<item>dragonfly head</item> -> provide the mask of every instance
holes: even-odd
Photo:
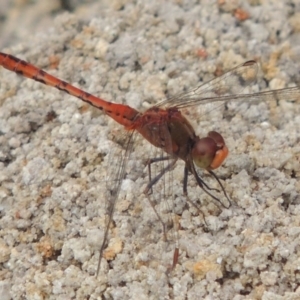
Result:
[[[192,152],[192,157],[194,162],[198,167],[203,168],[208,170],[212,170],[218,168],[224,161],[228,154],[228,149],[225,144],[223,137],[218,133],[214,131],[209,132],[207,137],[203,138],[197,140],[193,147]]]

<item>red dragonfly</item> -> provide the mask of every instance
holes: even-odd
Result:
[[[190,123],[181,111],[192,106],[216,102],[233,101],[252,101],[256,102],[272,100],[294,100],[299,99],[300,93],[299,87],[295,87],[249,94],[241,93],[246,86],[255,81],[258,67],[256,62],[252,60],[245,62],[226,73],[188,92],[161,102],[142,113],[127,105],[111,103],[88,93],[66,82],[51,75],[27,62],[8,54],[0,53],[0,65],[9,70],[26,77],[58,89],[76,97],[103,111],[107,115],[123,126],[129,132],[125,152],[116,172],[110,191],[108,213],[109,218],[100,250],[97,274],[99,273],[101,260],[107,241],[110,222],[111,223],[116,201],[118,197],[122,180],[125,176],[125,168],[133,146],[133,133],[137,131],[154,146],[163,150],[168,156],[149,160],[148,164],[149,170],[149,182],[146,187],[145,193],[150,193],[153,187],[164,175],[173,168],[178,158],[185,162],[183,182],[183,193],[187,194],[188,175],[192,174],[200,188],[213,199],[220,202],[218,198],[212,193],[215,189],[209,187],[198,173],[197,168],[205,169],[217,182],[224,196],[227,200],[228,205],[221,204],[227,208],[231,203],[221,182],[213,170],[219,167],[228,155],[228,149],[222,136],[218,132],[212,131],[208,133],[207,137],[202,138],[198,137]],[[162,160],[170,161],[155,178],[151,178],[151,164]],[[173,267],[177,264],[180,249],[176,247],[174,252]],[[150,199],[152,206],[159,220],[163,222]],[[198,209],[196,205],[187,199],[190,204]]]

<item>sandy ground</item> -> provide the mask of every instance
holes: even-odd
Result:
[[[288,95],[279,100],[275,92],[271,101],[262,97],[258,103],[238,102],[192,107],[187,113],[196,130],[202,136],[211,129],[220,132],[226,140],[230,154],[224,165],[216,171],[234,205],[220,211],[211,199],[189,178],[189,198],[200,206],[206,218],[190,205],[182,194],[183,164],[179,162],[174,170],[156,188],[152,199],[158,201],[157,208],[163,219],[173,218],[180,226],[179,230],[170,230],[168,243],[163,241],[162,227],[143,192],[147,182],[146,160],[154,155],[149,145],[139,140],[128,162],[126,178],[123,182],[99,276],[95,277],[101,241],[106,221],[105,214],[107,188],[113,185],[113,166],[118,165],[124,141],[124,129],[99,111],[68,95],[30,80],[26,80],[1,68],[0,75],[0,287],[1,299],[293,299],[299,299],[300,199],[299,194],[300,112],[299,99]],[[64,11],[59,0],[52,9],[40,2],[17,1],[1,12],[1,50],[27,60],[57,76],[109,101],[125,103],[142,111],[169,96],[187,91],[250,59],[255,59],[261,67],[257,81],[245,88],[242,81],[229,76],[224,82],[230,91],[243,93],[266,89],[279,89],[299,84],[300,1],[208,1],[108,1],[81,3],[72,0],[72,13]],[[175,240],[179,245],[179,261],[175,269],[168,273],[175,245]],[[215,180],[204,177],[209,185],[216,186]]]

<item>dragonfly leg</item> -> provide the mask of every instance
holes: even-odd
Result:
[[[149,183],[152,181],[151,169],[151,165],[154,163],[161,161],[167,160],[170,158],[168,157],[160,157],[158,158],[153,158],[149,159],[147,163],[148,167],[148,173]],[[144,193],[148,193],[148,191],[150,195],[151,194],[153,193],[152,187],[151,185],[151,189],[150,187],[147,192],[145,189]],[[146,188],[146,190],[149,185],[149,184],[148,184]],[[150,189],[150,193],[149,191]]]
[[[183,187],[183,191],[184,195],[187,195],[187,186],[189,171],[188,167],[186,166],[184,169],[184,174]],[[197,175],[199,179],[199,180],[196,179],[199,186],[203,189],[204,189],[204,187],[209,190],[213,191],[220,192],[220,190],[216,188],[212,188],[207,185],[204,181],[204,180],[199,177],[199,175]],[[210,172],[214,174],[210,174],[213,175],[220,185],[222,190],[226,195],[226,198],[228,198],[226,193],[222,185],[216,175],[212,172],[212,171]]]
[[[224,205],[224,203],[220,203],[226,208],[229,208],[231,205],[231,201],[228,196],[225,189],[217,176],[214,172],[210,170],[209,173],[216,179],[218,183],[221,188],[222,191],[224,195],[228,201],[229,205],[227,206]]]
[[[149,160],[148,162],[149,182],[146,187],[143,193],[148,195],[152,193],[152,187],[163,177],[165,173],[169,172],[174,166],[176,162],[176,158],[164,168],[163,168],[159,174],[152,179],[151,172],[151,164],[154,163],[171,159],[171,157],[160,157],[158,158],[154,158]],[[164,221],[162,219],[155,207],[155,203],[148,197],[147,197],[149,202],[153,209],[159,221],[162,223],[164,236],[164,240],[167,241],[166,225]]]
[[[194,164],[191,164],[191,171],[195,178],[199,187],[207,194],[213,199],[217,201],[219,203],[225,208],[229,208],[231,206],[231,202],[222,184],[217,176],[214,172],[210,171],[209,172],[217,181],[220,186],[223,193],[229,203],[230,204],[226,205],[217,197],[210,192],[209,191],[211,190],[220,192],[218,191],[220,190],[216,189],[210,188],[198,174],[196,170],[195,169]]]
[[[148,200],[157,217],[158,219],[161,223],[163,227],[164,240],[165,242],[169,239],[167,239],[166,226],[166,225],[164,221],[163,221],[155,207],[155,203],[148,197],[147,198]]]
[[[173,257],[173,261],[172,268],[174,269],[176,266],[178,262],[179,256],[179,249],[177,246],[174,251]]]
[[[158,158],[154,158],[149,160],[147,164],[148,164],[148,168],[149,182],[146,187],[144,191],[145,194],[150,194],[153,192],[152,188],[164,175],[166,173],[171,170],[174,166],[177,160],[175,159],[169,164],[156,176],[152,179],[151,170],[151,164],[154,163],[171,159],[171,157],[160,157]]]

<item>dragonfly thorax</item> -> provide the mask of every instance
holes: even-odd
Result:
[[[197,137],[192,126],[176,107],[166,109],[162,109],[157,107],[153,107],[148,110],[137,118],[132,129],[135,129],[152,144],[157,147],[163,149],[166,153],[179,158],[187,162],[190,156],[198,167],[210,170],[218,168],[223,162],[228,155],[228,151],[223,138],[220,134],[214,131],[209,132],[207,137],[201,139]]]

